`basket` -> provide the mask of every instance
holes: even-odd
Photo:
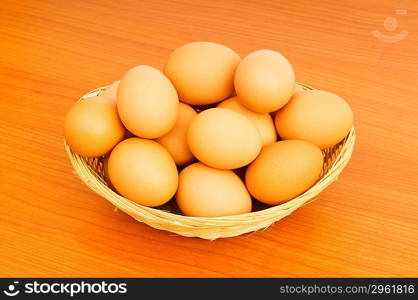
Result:
[[[282,204],[274,206],[268,206],[255,201],[252,213],[221,217],[191,217],[182,215],[173,199],[163,206],[155,208],[143,206],[127,199],[113,190],[104,175],[103,161],[105,157],[93,158],[85,158],[72,151],[64,139],[65,148],[76,173],[89,188],[138,221],[145,223],[152,227],[188,237],[199,237],[203,239],[214,240],[218,238],[232,237],[265,228],[287,216],[300,207],[316,199],[317,195],[336,180],[350,159],[355,142],[355,131],[353,126],[348,135],[338,144],[330,148],[323,150],[324,163],[320,178],[310,189],[297,197]],[[101,94],[108,87],[105,86],[94,90],[84,95],[79,101]],[[309,85],[298,83],[303,89],[312,89]]]

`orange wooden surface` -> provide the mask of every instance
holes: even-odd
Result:
[[[342,1],[231,1],[182,1],[38,0],[2,0],[0,6],[0,95],[0,276],[326,276],[418,276],[418,42],[417,1],[346,0]],[[62,130],[65,113],[76,99],[85,92],[119,79],[129,67],[146,63],[161,68],[168,54],[180,44],[198,40],[207,40],[226,44],[242,55],[256,49],[269,48],[283,53],[292,62],[299,81],[337,93],[347,99],[354,111],[358,140],[352,159],[337,182],[320,195],[319,200],[308,205],[266,230],[234,238],[209,241],[179,237],[137,222],[122,212],[116,212],[109,203],[92,192],[74,175],[63,146]],[[406,29],[409,33],[403,40],[391,43],[381,41],[371,33],[374,29],[389,36]],[[387,17],[396,17],[399,26],[392,33],[382,25]],[[407,9],[407,14],[395,14],[397,9]]]

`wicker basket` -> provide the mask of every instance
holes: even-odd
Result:
[[[64,144],[75,172],[88,187],[109,201],[118,208],[137,220],[155,228],[172,232],[182,236],[195,237],[211,240],[223,237],[231,237],[265,228],[288,215],[300,207],[314,200],[320,192],[333,182],[337,180],[339,175],[350,159],[355,141],[355,131],[353,127],[343,141],[333,147],[323,151],[324,159],[324,166],[319,180],[308,190],[299,196],[289,201],[279,205],[270,207],[254,201],[253,212],[245,214],[223,217],[202,218],[183,216],[173,200],[163,206],[156,208],[145,207],[125,198],[110,188],[104,174],[103,163],[104,157],[96,158],[84,158],[73,152],[64,140]],[[108,87],[103,87],[92,91],[83,96],[79,101],[98,95]],[[307,85],[298,83],[303,89],[313,89]]]

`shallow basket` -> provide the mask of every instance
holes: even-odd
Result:
[[[181,214],[173,199],[162,207],[152,208],[140,205],[123,197],[111,189],[104,174],[103,163],[104,157],[96,158],[85,158],[72,151],[64,139],[65,147],[75,172],[88,187],[106,199],[118,208],[137,220],[155,228],[168,231],[180,235],[190,237],[199,237],[205,239],[212,240],[223,237],[231,237],[265,228],[288,215],[300,207],[316,199],[318,194],[333,182],[337,180],[339,175],[350,159],[355,141],[355,131],[353,126],[348,135],[338,144],[328,149],[323,150],[324,164],[320,179],[308,190],[299,196],[282,204],[274,206],[266,206],[254,200],[253,212],[249,213],[224,217],[189,217]],[[94,90],[84,95],[79,101],[101,94],[108,87],[105,86]],[[312,89],[309,85],[298,83],[304,89]]]

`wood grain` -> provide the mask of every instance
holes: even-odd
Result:
[[[343,1],[224,1],[194,1],[26,0],[2,0],[0,6],[0,94],[0,276],[153,276],[194,276],[198,277],[249,276],[355,276],[418,276],[418,120],[418,29],[416,1],[347,0]],[[242,55],[256,49],[267,48],[281,52],[292,62],[299,81],[340,94],[353,107],[358,139],[352,159],[338,181],[320,195],[319,200],[303,208],[266,230],[234,238],[209,241],[174,236],[139,223],[113,208],[108,202],[91,192],[73,173],[63,147],[62,130],[65,113],[78,97],[88,91],[116,80],[131,66],[148,64],[161,68],[169,52],[183,43],[197,40],[210,40],[228,45]],[[384,43],[371,34],[374,29],[389,34],[383,27],[383,21],[390,16],[396,17],[399,23],[393,35],[403,29],[409,32],[407,38],[395,43]],[[407,15],[395,15],[395,9],[407,9]]]

